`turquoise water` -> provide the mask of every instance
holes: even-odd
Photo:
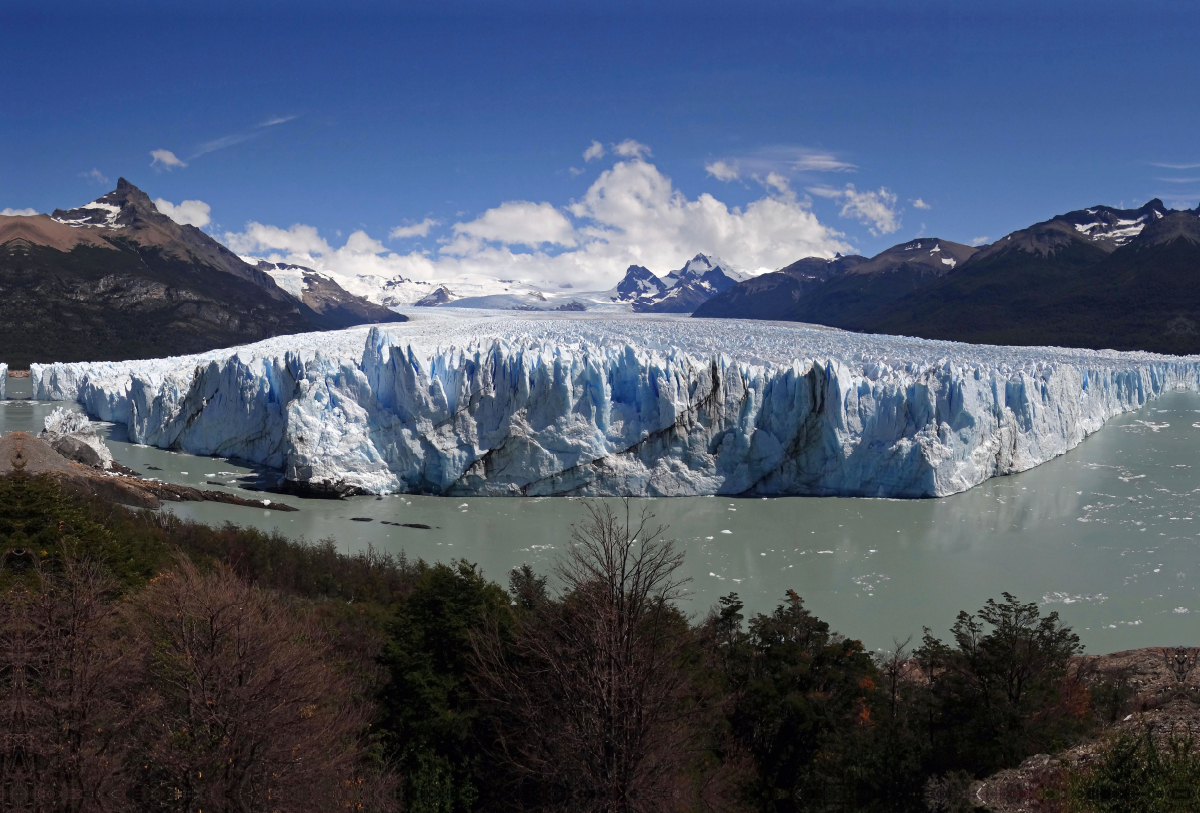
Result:
[[[885,647],[928,626],[943,635],[960,609],[973,610],[1003,590],[1057,611],[1076,628],[1091,652],[1180,643],[1199,644],[1200,582],[1200,395],[1170,392],[1138,412],[1120,416],[1068,454],[1022,474],[994,479],[966,493],[939,499],[912,501],[847,498],[730,499],[717,497],[633,500],[634,511],[648,509],[684,549],[692,596],[685,609],[704,614],[720,595],[737,591],[753,611],[769,611],[790,587],[836,629],[873,647]],[[583,510],[576,499],[449,498],[396,496],[335,501],[277,498],[302,510],[292,513],[211,503],[171,504],[167,510],[208,523],[231,521],[313,540],[331,537],[347,552],[371,546],[433,561],[462,557],[478,563],[489,577],[505,583],[509,569],[524,562],[547,571]],[[226,460],[174,453],[124,442],[124,426],[101,425],[117,460],[151,477],[259,497],[236,486],[252,469]],[[57,404],[12,400],[0,403],[0,431],[40,431],[42,420]],[[432,525],[430,531],[382,525],[381,520]],[[9,379],[11,397],[21,397],[21,379]]]

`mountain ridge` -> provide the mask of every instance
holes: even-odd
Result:
[[[157,210],[149,196],[122,177],[113,191],[81,207],[32,216],[0,216],[0,341],[9,364],[18,369],[34,361],[112,360],[186,354],[251,342],[272,336],[344,326],[282,290],[270,275],[246,262],[195,226],[180,225]]]
[[[701,318],[718,316],[803,321],[857,331],[989,344],[1061,346],[1187,354],[1200,352],[1200,208],[1174,211],[1155,198],[1135,210],[1096,206],[1053,216],[977,249],[932,237],[943,253],[957,261],[941,273],[927,262],[928,274],[917,273],[901,256],[917,240],[895,246],[866,261],[805,286],[785,307],[779,304],[779,292],[788,287],[783,270],[742,283],[699,307],[692,315]]]

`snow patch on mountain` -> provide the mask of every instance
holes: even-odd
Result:
[[[51,218],[58,222],[75,227],[88,226],[106,228],[121,228],[117,220],[121,213],[121,206],[107,203],[98,200],[65,212],[57,212],[58,216]]]
[[[466,495],[601,495],[806,494],[911,497],[952,495],[994,476],[1028,469],[1072,448],[1112,416],[1137,407],[1169,388],[1200,389],[1200,358],[1048,348],[991,347],[847,333],[804,325],[658,316],[613,318],[582,314],[524,314],[413,308],[410,323],[277,338],[231,350],[149,361],[32,365],[35,398],[79,401],[91,416],[127,424],[134,441],[194,453],[235,457],[282,469],[287,479],[313,489]]]

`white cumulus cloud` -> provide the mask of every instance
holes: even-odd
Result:
[[[152,162],[151,166],[160,169],[170,170],[179,167],[187,167],[186,163],[178,158],[173,152],[163,149],[151,150]]]
[[[181,225],[190,225],[201,228],[211,223],[211,207],[205,202],[198,200],[185,200],[177,205],[158,197],[154,202],[157,209],[162,213]]]
[[[581,290],[602,290],[614,285],[630,264],[641,264],[660,274],[680,267],[697,252],[716,254],[737,267],[756,273],[774,270],[805,256],[825,256],[852,251],[840,232],[820,222],[807,203],[789,195],[771,194],[741,207],[730,207],[706,192],[693,199],[683,195],[657,167],[641,159],[642,152],[603,171],[581,198],[560,209],[548,202],[510,201],[492,208],[473,219],[452,224],[452,236],[434,251],[393,252],[363,232],[355,232],[341,248],[332,248],[313,227],[299,224],[286,229],[252,222],[241,232],[224,234],[222,240],[237,253],[314,267],[349,281],[362,274],[434,281],[468,273],[528,280],[548,286],[570,285]]]
[[[10,217],[19,216],[33,216],[39,214],[36,210],[29,208],[16,209],[12,208],[5,208],[0,211],[0,216],[6,216]]]
[[[433,226],[440,225],[440,221],[428,217],[416,224],[396,227],[391,230],[388,235],[390,239],[397,239],[417,237],[426,237]]]
[[[512,201],[488,210],[474,220],[466,223],[456,223],[452,229],[458,238],[442,249],[443,253],[458,254],[467,254],[479,247],[479,241],[489,241],[510,245],[523,245],[534,249],[544,244],[572,247],[577,245],[574,227],[565,215],[549,203],[536,203],[524,201]]]
[[[621,157],[637,159],[642,159],[651,155],[651,151],[649,147],[632,139],[626,139],[621,142],[613,146],[613,153]]]
[[[917,198],[910,201],[914,208],[923,210],[927,210],[932,208],[929,203],[924,202],[922,198]]]
[[[222,239],[229,248],[239,254],[252,254],[260,252],[278,253],[288,257],[307,257],[328,255],[333,251],[329,244],[320,237],[316,228],[308,225],[296,224],[287,229],[250,221],[241,233],[226,232]]]
[[[899,213],[896,209],[897,196],[883,186],[877,191],[869,191],[859,192],[853,184],[847,184],[843,190],[829,187],[811,187],[807,190],[812,194],[842,202],[841,217],[853,218],[868,225],[873,235],[888,234],[896,231],[900,225]]]
[[[707,174],[723,182],[729,182],[735,180],[739,177],[739,172],[736,160],[731,163],[721,160],[717,160],[705,164],[705,170]]]
[[[582,156],[586,162],[596,160],[604,156],[607,153],[604,147],[599,141],[593,140],[587,149],[583,152]]]
[[[983,236],[976,237],[971,240],[971,246],[980,246],[988,243],[990,238],[985,235]]]

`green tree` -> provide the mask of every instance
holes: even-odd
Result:
[[[1086,691],[1068,672],[1070,659],[1083,650],[1077,635],[1053,612],[1043,617],[1036,603],[1023,604],[1007,592],[1002,603],[990,598],[976,616],[961,611],[951,629],[953,647],[934,637],[927,627],[916,658],[928,681],[925,720],[934,773],[963,768],[978,776],[1016,763],[1031,752],[1054,752],[1082,734],[1092,724]]]
[[[829,805],[854,804],[862,783],[866,738],[873,727],[878,677],[876,666],[859,641],[850,640],[831,632],[828,624],[810,613],[794,591],[788,591],[785,602],[769,615],[758,614],[742,629],[741,603],[734,594],[721,600],[718,610],[710,616],[706,638],[716,654],[714,659],[724,671],[727,689],[732,696],[731,729],[752,756],[757,770],[745,789],[753,804],[763,810],[792,811],[819,809]]]
[[[459,813],[475,809],[481,800],[481,776],[487,769],[481,758],[484,725],[479,698],[470,681],[470,634],[494,623],[506,625],[510,598],[502,588],[484,578],[475,565],[464,561],[426,566],[413,585],[412,592],[400,605],[388,630],[389,641],[381,659],[391,678],[383,694],[383,725],[390,751],[405,777],[404,798],[406,808],[413,813]]]

